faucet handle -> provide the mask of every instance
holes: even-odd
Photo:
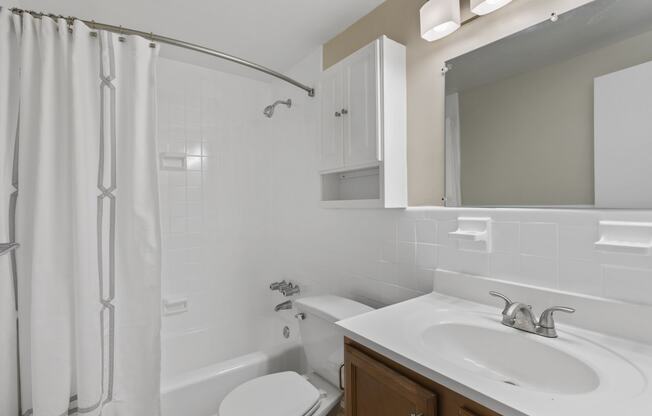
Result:
[[[501,293],[495,291],[491,291],[488,293],[492,296],[500,298],[505,302],[505,305],[503,310],[503,314],[505,314],[506,313],[508,309],[513,303],[509,298]]]
[[[287,286],[287,282],[285,280],[281,280],[283,281],[271,283],[270,286],[270,290],[274,291],[279,290],[284,287]]]
[[[575,309],[574,308],[559,306],[554,306],[543,311],[540,317],[539,322],[539,326],[543,328],[551,329],[555,329],[555,323],[553,317],[553,313],[558,311],[568,313],[574,313]]]

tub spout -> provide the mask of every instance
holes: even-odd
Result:
[[[274,310],[276,311],[274,312],[278,312],[281,310],[288,310],[292,308],[292,301],[286,301],[284,302],[279,304],[275,306]]]

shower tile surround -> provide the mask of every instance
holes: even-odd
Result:
[[[242,77],[160,58],[158,76],[159,92],[159,152],[186,155],[186,170],[159,170],[163,248],[163,299],[173,301],[188,299],[188,312],[163,316],[163,375],[170,376],[259,350],[260,331],[250,330],[263,318],[262,301],[252,302],[248,308],[240,308],[245,299],[260,299],[268,294],[250,277],[257,275],[260,264],[250,261],[261,247],[254,244],[258,231],[264,229],[263,207],[268,199],[265,178],[257,173],[266,170],[263,154],[251,150],[264,149],[262,108],[269,102],[269,84]]]

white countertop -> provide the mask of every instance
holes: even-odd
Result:
[[[515,330],[501,324],[501,308],[488,306],[450,296],[434,293],[338,322],[349,338],[376,351],[394,361],[503,415],[546,415],[550,416],[577,415],[605,416],[652,415],[652,386],[648,383],[652,376],[652,346],[565,325],[557,325],[559,338],[551,339]],[[449,323],[468,325],[464,328],[479,328],[476,351],[492,347],[484,337],[488,328],[493,336],[504,334],[508,340],[516,336],[530,337],[524,345],[535,346],[542,351],[553,349],[566,356],[571,356],[595,371],[599,385],[572,393],[565,392],[568,380],[551,380],[549,386],[561,385],[559,391],[540,389],[523,383],[518,386],[510,385],[497,378],[488,377],[486,371],[477,371],[463,358],[458,361],[450,358],[465,352],[455,352],[447,357],[427,342],[428,328]],[[552,379],[568,368],[554,368],[565,365],[550,358],[535,363]],[[525,351],[528,359],[537,360],[536,351]],[[641,330],[652,330],[650,326]]]

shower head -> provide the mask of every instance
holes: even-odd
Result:
[[[270,118],[274,115],[275,108],[278,104],[282,104],[288,106],[286,107],[291,108],[292,103],[291,99],[288,99],[284,101],[278,100],[271,105],[267,106],[264,110],[263,112],[266,117]]]

